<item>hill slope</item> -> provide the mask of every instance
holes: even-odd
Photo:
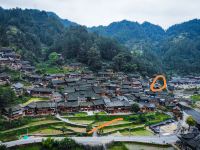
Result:
[[[132,22],[124,20],[119,22],[114,22],[107,26],[102,26],[89,28],[89,32],[96,32],[102,35],[114,38],[120,42],[124,43],[128,47],[129,47],[131,51],[138,52],[144,54],[151,54],[156,56],[162,62],[162,66],[165,71],[172,73],[186,74],[191,73],[200,73],[200,68],[199,70],[200,62],[200,48],[199,44],[200,34],[200,20],[195,19],[190,21],[175,25],[171,27],[166,31],[165,31],[159,26],[146,22],[140,24],[136,22]]]
[[[35,63],[43,61],[48,61],[48,57],[51,52],[61,53],[65,59],[65,63],[72,59],[86,64],[93,68],[99,69],[103,67],[112,67],[119,71],[135,72],[141,72],[144,74],[160,72],[176,73],[181,74],[196,73],[200,73],[200,24],[200,20],[196,19],[183,23],[175,25],[165,31],[159,26],[146,22],[141,24],[125,20],[118,22],[114,22],[107,26],[102,26],[89,28],[83,27],[71,21],[59,18],[55,13],[36,10],[30,10],[12,9],[8,10],[0,8],[0,46],[8,46],[12,47],[25,58]]]
[[[87,65],[94,70],[98,70],[102,68],[113,68],[117,71],[140,72],[144,74],[151,73],[156,73],[159,69],[152,69],[153,64],[148,63],[148,57],[145,57],[133,55],[128,49],[114,40],[109,38],[105,38],[96,34],[88,32],[86,27],[80,26],[72,22],[61,19],[53,13],[43,11],[24,9],[26,10],[18,9],[13,9],[7,10],[0,8],[0,46],[9,47],[13,47],[17,52],[21,54],[24,59],[36,64],[39,63],[50,63],[49,59],[50,54],[56,55],[56,53],[60,53],[64,57],[64,62],[55,63],[51,65],[62,65],[63,63],[67,63],[75,60],[83,63]]]

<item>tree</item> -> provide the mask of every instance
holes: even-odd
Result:
[[[98,121],[99,121],[99,116],[96,112],[95,114],[95,120]]]
[[[42,150],[58,150],[56,149],[61,150],[79,150],[83,149],[82,146],[77,143],[72,139],[68,138],[63,138],[65,139],[58,141],[50,138],[46,138],[48,139],[42,141]]]
[[[59,142],[59,146],[58,149],[61,150],[70,150],[79,149],[82,147],[80,145],[76,143],[73,139],[67,138],[64,139]]]
[[[139,117],[140,124],[141,123],[143,123],[147,121],[147,120],[144,114],[140,114]]]
[[[86,128],[86,132],[88,132],[92,130],[92,125],[89,124]]]
[[[15,94],[13,90],[9,87],[6,87],[0,86],[0,109],[7,107],[12,104],[15,103],[16,99],[17,99]]]
[[[136,113],[140,111],[140,108],[138,104],[136,103],[134,103],[131,107],[131,111]]]
[[[88,52],[88,64],[91,68],[93,70],[97,70],[101,68],[101,67],[100,52],[98,50],[96,45],[92,46]]]
[[[196,125],[196,121],[194,120],[192,116],[190,116],[186,119],[186,123],[189,125],[189,129],[188,129],[189,131],[191,126],[195,126]]]
[[[61,130],[63,133],[64,134],[67,129],[66,126],[62,126]]]
[[[54,139],[48,138],[47,139],[42,141],[42,148],[45,150],[52,150],[55,142]]]
[[[104,131],[102,127],[101,129],[100,129],[97,131],[99,135],[103,135]]]
[[[0,143],[0,150],[7,150],[7,149],[6,145],[1,145]]]
[[[55,52],[53,52],[49,54],[49,60],[51,64],[56,64],[58,62],[59,58],[58,54]]]

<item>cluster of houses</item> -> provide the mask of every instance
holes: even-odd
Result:
[[[172,77],[172,78],[169,82],[168,84],[171,85],[177,89],[187,89],[196,88],[200,88],[200,76],[186,76],[184,77]]]
[[[34,74],[28,74],[23,78],[30,82],[32,86],[30,87],[25,87],[20,84],[15,84],[15,90],[21,93],[26,92],[32,97],[38,97],[48,99],[48,100],[32,102],[25,106],[20,106],[20,105],[8,108],[4,110],[6,116],[12,119],[16,119],[25,115],[27,116],[44,115],[52,115],[56,113],[68,112],[89,111],[105,111],[109,113],[126,113],[131,111],[132,104],[137,103],[140,107],[140,111],[143,112],[155,111],[156,108],[161,107],[169,107],[174,112],[178,111],[178,112],[182,111],[177,107],[178,101],[175,99],[166,92],[161,93],[159,94],[149,91],[148,81],[146,81],[139,76],[131,74],[127,75],[123,73],[115,73],[111,70],[107,70],[96,74],[90,71],[79,73],[57,74],[42,76]]]
[[[195,127],[191,128],[188,132],[189,133],[181,134],[178,136],[179,139],[176,143],[178,147],[182,150],[199,150],[200,148],[200,131]]]
[[[154,111],[158,108],[168,107],[174,113],[179,115],[181,111],[178,106],[178,101],[171,95],[167,92],[155,93],[151,92],[149,88],[149,79],[143,79],[140,75],[134,74],[126,74],[122,72],[114,72],[109,69],[95,73],[91,71],[73,72],[74,73],[44,75],[36,74],[34,70],[25,70],[23,77],[23,79],[30,83],[31,86],[26,87],[21,83],[13,83],[12,86],[15,91],[18,95],[28,94],[32,97],[46,98],[45,100],[32,102],[26,105],[19,105],[6,108],[3,110],[4,115],[11,119],[16,119],[23,116],[50,115],[57,113],[67,112],[88,111],[105,111],[109,113],[126,113],[132,111],[132,105],[136,102],[139,106],[141,112],[145,112]],[[21,69],[25,68],[23,61],[20,60],[20,57],[9,48],[3,48],[0,52],[1,59],[4,60],[9,53],[15,54],[15,57],[8,57],[8,62],[7,66],[11,67],[14,66],[19,66],[13,69]],[[1,74],[0,76],[0,80],[5,81],[9,81],[9,75]],[[74,63],[72,67],[80,67],[80,63]],[[1,66],[6,64],[0,61]],[[29,66],[29,68],[34,68],[33,66]]]
[[[16,70],[20,70],[24,72],[33,72],[35,69],[35,67],[31,65],[29,61],[25,61],[21,60],[21,56],[15,52],[12,48],[2,47],[0,50],[0,65],[1,67],[6,66],[10,68],[11,69]]]

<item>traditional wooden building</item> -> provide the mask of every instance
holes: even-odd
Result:
[[[129,103],[130,102],[117,100],[113,100],[110,102],[105,104],[105,110],[109,113],[120,113],[118,112],[125,113],[130,112],[131,106]]]
[[[59,102],[58,105],[58,111],[62,113],[63,112],[78,112],[79,110],[79,106],[78,101],[75,101],[71,102]]]
[[[18,119],[22,117],[23,115],[23,107],[22,109],[21,105],[15,105],[17,106],[8,107],[3,109],[2,113],[7,117],[12,120]]]
[[[56,113],[56,109],[57,107],[56,103],[48,101],[41,101],[37,102],[33,102],[26,106],[24,110],[25,114],[28,115],[34,116],[37,115],[52,115]]]
[[[33,90],[32,88],[30,92],[31,96],[36,97],[44,97],[51,98],[53,93],[53,90],[48,88],[33,88]]]
[[[181,140],[178,142],[177,143],[181,150],[200,150],[200,132],[197,130],[195,130],[191,132],[186,134],[182,134],[177,137]]]

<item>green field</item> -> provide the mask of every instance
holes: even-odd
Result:
[[[83,117],[87,116],[87,112],[77,112],[79,113],[75,113],[74,116],[77,117]]]
[[[74,123],[86,125],[93,123],[93,121],[91,120],[81,120],[73,119],[74,118],[68,120]]]
[[[133,130],[129,132],[128,130],[120,132],[123,136],[130,136],[128,135],[133,136],[151,136],[155,135],[151,132],[145,129],[139,129],[141,130],[137,130],[135,131]]]
[[[45,63],[47,64],[37,64],[36,68],[40,73],[45,74],[53,74],[64,73],[68,73],[69,71],[70,70],[65,67],[59,67],[53,66],[49,66],[49,64]]]
[[[170,118],[169,116],[164,114],[158,113],[152,113],[144,114],[143,116],[146,120],[145,122],[141,122],[140,117],[140,115],[132,114],[134,115],[99,115],[87,116],[87,112],[79,112],[77,113],[72,114],[74,115],[67,116],[64,118],[68,118],[70,121],[75,123],[74,125],[68,124],[54,118],[54,117],[50,116],[38,118],[24,118],[20,121],[18,120],[13,124],[16,126],[10,127],[9,127],[4,124],[9,124],[9,122],[2,122],[2,127],[7,127],[7,129],[2,130],[0,133],[0,141],[6,141],[15,140],[19,138],[19,136],[21,136],[28,133],[31,134],[41,134],[45,136],[48,135],[55,135],[55,136],[64,134],[68,135],[74,135],[83,136],[87,135],[86,131],[86,127],[83,127],[78,124],[81,124],[86,125],[84,124],[90,125],[93,127],[95,127],[104,123],[111,120],[118,118],[122,118],[125,120],[116,122],[108,126],[104,127],[101,133],[103,135],[113,134],[118,133],[123,136],[127,136],[131,133],[131,136],[149,136],[153,134],[145,129],[145,124],[151,124],[163,121]],[[13,125],[12,121],[11,124]]]
[[[191,99],[195,102],[200,101],[200,95],[198,94],[191,96]]]

